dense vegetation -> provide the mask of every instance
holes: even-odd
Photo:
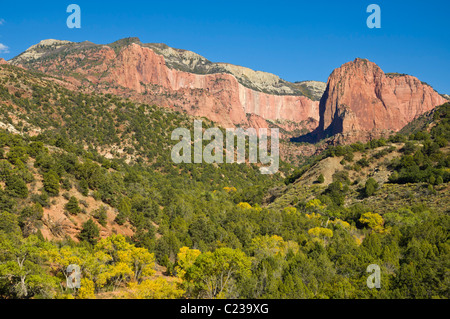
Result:
[[[318,184],[294,194],[295,200],[286,204],[266,205],[266,195],[278,187],[289,186],[316,163],[330,156],[342,156],[349,170],[357,170],[394,151],[388,143],[402,144],[402,155],[388,164],[391,169],[390,185],[409,183],[431,185],[433,191],[426,196],[448,195],[449,161],[447,142],[449,138],[448,104],[438,109],[434,126],[408,136],[394,136],[390,139],[330,148],[284,180],[281,175],[263,176],[255,165],[224,164],[219,166],[191,164],[175,165],[170,161],[170,134],[175,127],[192,128],[192,119],[180,113],[163,110],[155,106],[141,105],[112,96],[75,93],[19,69],[3,65],[0,80],[1,121],[14,125],[23,135],[0,131],[0,298],[7,298],[292,298],[449,298],[450,245],[448,236],[450,224],[447,207],[435,208],[403,202],[387,212],[365,202],[348,202],[353,191],[365,199],[381,198],[386,192],[375,180],[367,178],[362,185],[354,185],[345,171],[334,174],[332,183],[324,184],[324,178],[318,175]],[[58,222],[50,223],[47,216],[60,200],[64,202],[64,215],[69,219],[85,218],[75,236]],[[366,286],[367,268],[371,263],[381,266],[381,288],[371,290]],[[81,267],[81,289],[66,287],[67,267],[73,263]],[[102,237],[103,230],[128,226],[132,229],[132,235],[113,234]],[[380,148],[374,157],[354,161],[354,154]],[[86,202],[87,198],[100,202],[102,207],[94,209]],[[284,162],[281,173],[289,173],[290,166]],[[108,212],[113,212],[114,220],[108,219]],[[51,234],[50,239],[43,235],[44,230]]]

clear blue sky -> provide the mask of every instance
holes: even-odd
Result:
[[[450,26],[449,22],[450,0],[411,1],[383,0],[318,1],[286,0],[268,1],[262,0],[160,1],[149,0],[105,1],[91,0],[19,1],[3,1],[0,11],[0,57],[10,59],[43,39],[53,38],[79,42],[87,40],[102,44],[110,43],[124,37],[137,36],[144,42],[165,43],[173,47],[191,50],[215,62],[227,62],[273,73],[289,81],[312,80],[326,81],[333,69],[357,57],[366,58],[376,63],[386,72],[395,72],[411,74],[428,83],[441,93],[450,93]],[[72,3],[80,5],[82,12],[82,29],[69,29],[66,25],[66,7]],[[366,7],[373,2],[381,6],[382,29],[369,29],[366,25]]]

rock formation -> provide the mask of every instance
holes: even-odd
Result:
[[[322,82],[308,81],[293,83],[287,82],[274,75],[224,63],[214,63],[191,51],[170,48],[163,44],[142,44],[138,38],[128,38],[106,45],[98,45],[87,41],[80,43],[45,39],[9,62],[16,65],[22,64],[26,67],[62,77],[75,85],[82,91],[93,91],[123,96],[139,102],[149,103],[182,111],[194,116],[206,117],[224,127],[247,126],[268,127],[275,124],[289,132],[314,131],[301,140],[313,142],[326,137],[335,136],[335,141],[353,142],[358,139],[365,140],[398,131],[418,116],[445,102],[445,98],[437,93],[433,88],[412,76],[397,74],[386,74],[374,63],[359,58],[336,69],[331,75],[326,86]]]
[[[78,44],[50,41],[30,48],[30,52],[26,52],[14,59],[13,64],[23,63],[34,69],[61,76],[83,89],[89,88],[98,92],[117,94],[140,101],[173,108],[195,116],[203,116],[225,127],[233,127],[237,125],[249,125],[246,114],[253,114],[270,121],[291,121],[297,123],[315,121],[317,127],[319,118],[319,102],[302,95],[295,95],[296,90],[293,84],[287,84],[274,75],[226,64],[214,64],[189,51],[171,49],[166,46],[144,45],[136,40],[126,44],[102,46],[85,43]],[[51,46],[51,52],[48,56],[43,53],[43,49],[48,42]],[[211,64],[212,66],[200,68],[199,64]],[[277,94],[263,92],[262,90],[276,92]],[[165,52],[167,58],[157,52]],[[166,62],[166,58],[170,61],[170,68]],[[248,79],[243,85],[242,79]],[[198,73],[187,72],[191,70]],[[184,66],[179,65],[183,62]]]
[[[359,58],[333,71],[328,81],[326,90],[320,102],[320,122],[316,133],[321,137],[332,136],[338,134],[348,135],[352,132],[360,136],[370,133],[375,136],[385,132],[398,131],[417,117],[439,105],[443,104],[446,100],[431,87],[412,76],[396,74],[385,74],[376,64],[364,59]]]

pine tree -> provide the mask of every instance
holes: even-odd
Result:
[[[320,174],[320,175],[317,180],[317,181],[319,184],[323,184],[325,180],[323,174]]]
[[[57,196],[59,193],[59,177],[56,172],[52,171],[47,172],[49,173],[44,174],[43,179],[44,188],[47,193],[51,196]]]
[[[65,208],[70,214],[77,215],[81,210],[80,206],[79,208],[78,200],[74,197],[72,196],[69,200],[67,204],[66,203]]]
[[[97,242],[100,232],[98,226],[91,220],[93,219],[90,219],[84,223],[82,227],[82,229],[78,237],[79,237],[80,240],[88,242],[94,246]]]

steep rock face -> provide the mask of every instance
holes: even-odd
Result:
[[[9,63],[2,58],[0,58],[0,65],[7,64]]]
[[[320,102],[320,121],[318,130],[321,137],[330,136],[341,133],[346,134],[350,132],[370,132],[376,134],[386,131],[398,131],[415,118],[439,105],[444,103],[445,99],[429,86],[423,83],[413,76],[393,74],[385,74],[376,64],[364,59],[357,59],[352,62],[347,63],[333,72],[328,81],[326,90]]]
[[[147,44],[142,44],[139,39],[129,39],[133,43],[137,43],[143,46],[151,49],[158,54],[163,56],[168,67],[182,71],[198,74],[228,73],[234,76],[240,84],[255,91],[276,95],[304,95],[316,101],[319,101],[326,87],[320,88],[321,85],[326,86],[325,83],[313,81],[306,81],[299,84],[286,81],[282,79],[278,76],[267,72],[253,70],[246,67],[225,63],[218,63],[212,62],[200,55],[190,51],[172,48],[164,44],[157,44],[153,43]]]
[[[180,92],[186,101],[183,108],[188,112],[207,117],[222,124],[247,124],[245,114],[254,114],[269,120],[287,120],[299,122],[312,118],[318,120],[319,111],[318,103],[303,96],[294,96],[272,95],[252,90],[240,84],[234,75],[220,73],[201,75],[181,71],[167,67],[163,56],[157,54],[152,50],[136,44],[131,44],[119,53],[114,62],[114,67],[110,69],[109,74],[104,80],[133,90],[139,93],[144,93],[146,84],[156,85],[172,92]],[[190,109],[194,103],[194,110]],[[197,94],[198,98],[194,98]]]
[[[318,122],[319,118],[319,102],[311,100],[305,96],[283,95],[274,95],[256,91],[241,84],[234,75],[228,73],[196,74],[168,67],[164,57],[147,47],[136,43],[132,43],[118,51],[108,46],[104,46],[54,57],[50,63],[38,60],[32,66],[44,72],[58,73],[60,69],[69,70],[76,76],[64,76],[71,82],[81,87],[91,86],[91,89],[105,93],[124,95],[143,102],[152,103],[181,110],[195,116],[203,116],[226,127],[233,127],[237,125],[249,125],[246,114],[255,114],[267,120],[285,120],[299,123],[313,119]]]

